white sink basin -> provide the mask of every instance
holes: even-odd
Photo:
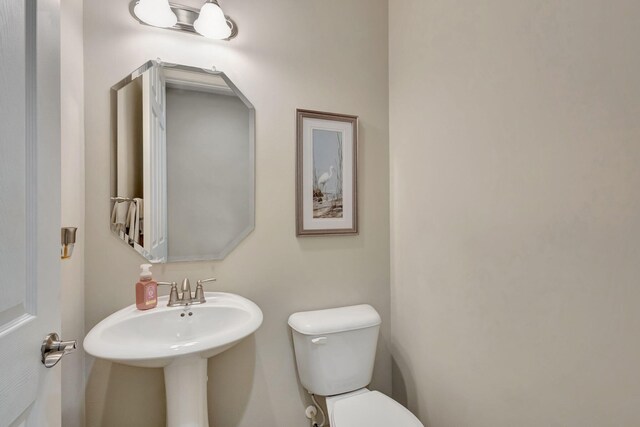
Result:
[[[207,364],[206,359],[226,350],[258,329],[264,319],[260,308],[250,300],[234,294],[215,292],[205,292],[206,303],[181,307],[167,307],[168,296],[159,297],[157,308],[144,311],[138,310],[134,304],[112,314],[93,327],[84,339],[83,348],[93,356],[128,365],[152,368],[164,368],[167,394],[167,416],[168,426],[208,426],[206,396]]]
[[[178,357],[196,354],[203,358],[208,358],[220,353],[255,331],[261,325],[263,318],[260,308],[252,301],[234,294],[213,292],[205,292],[206,303],[184,307],[167,307],[168,297],[160,297],[156,308],[144,311],[138,310],[134,304],[116,312],[104,319],[89,332],[84,341],[84,349],[93,356],[128,365],[144,367],[165,367]]]

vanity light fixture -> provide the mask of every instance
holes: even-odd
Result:
[[[217,0],[207,0],[200,10],[188,6],[172,3],[167,0],[133,0],[130,5],[130,12],[134,18],[143,24],[180,31],[199,34],[206,38],[220,40],[232,40],[237,34],[237,27],[235,23],[230,17],[226,16],[220,7]]]

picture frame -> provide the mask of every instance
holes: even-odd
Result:
[[[358,235],[358,198],[357,175],[358,151],[358,117],[354,115],[332,113],[310,110],[296,109],[297,125],[296,166],[296,236]]]

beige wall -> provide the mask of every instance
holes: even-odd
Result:
[[[390,357],[387,349],[389,326],[389,283],[387,6],[384,0],[364,0],[311,2],[295,0],[269,2],[253,0],[223,2],[223,7],[239,24],[240,36],[231,43],[208,41],[202,38],[139,25],[128,13],[129,0],[86,0],[85,6],[86,194],[86,324],[87,330],[112,312],[133,302],[133,288],[142,259],[110,234],[108,225],[109,201],[110,87],[148,59],[162,58],[167,61],[206,67],[214,65],[225,72],[257,108],[256,168],[256,230],[222,262],[178,263],[154,268],[157,279],[218,277],[213,289],[238,293],[255,301],[264,310],[265,322],[254,336],[209,362],[210,419],[213,427],[274,426],[309,426],[303,412],[308,400],[297,381],[287,318],[294,311],[364,302],[372,303],[385,319],[373,386],[390,393]],[[360,184],[361,232],[359,237],[295,238],[294,221],[295,108],[305,108],[356,114],[361,118]],[[90,362],[86,397],[88,426],[159,426],[164,420],[164,397],[162,371],[131,368],[99,361]]]
[[[640,3],[632,0],[502,1],[390,0],[390,114],[392,237],[392,349],[398,369],[394,372],[394,395],[408,402],[429,427],[640,426],[640,285],[640,247],[640,166]]]
[[[61,309],[62,317],[61,334],[64,340],[77,339],[81,344],[84,333],[84,241],[85,229],[84,214],[85,210],[84,131],[84,91],[83,68],[83,15],[82,0],[62,0],[60,5],[61,11],[61,136],[62,161],[61,168],[62,226],[78,226],[77,241],[72,257],[61,262]],[[84,425],[84,354],[81,350],[65,357],[61,365],[62,373],[62,426],[67,427],[80,427]]]

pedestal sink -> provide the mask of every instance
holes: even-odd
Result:
[[[207,394],[207,359],[228,349],[245,337],[253,333],[261,325],[263,318],[260,308],[250,300],[234,294],[215,292],[205,292],[206,303],[181,307],[167,307],[168,297],[159,297],[157,309],[139,311],[134,304],[112,314],[93,327],[84,340],[84,350],[93,356],[128,365],[164,369],[167,404],[167,427],[208,427]]]

